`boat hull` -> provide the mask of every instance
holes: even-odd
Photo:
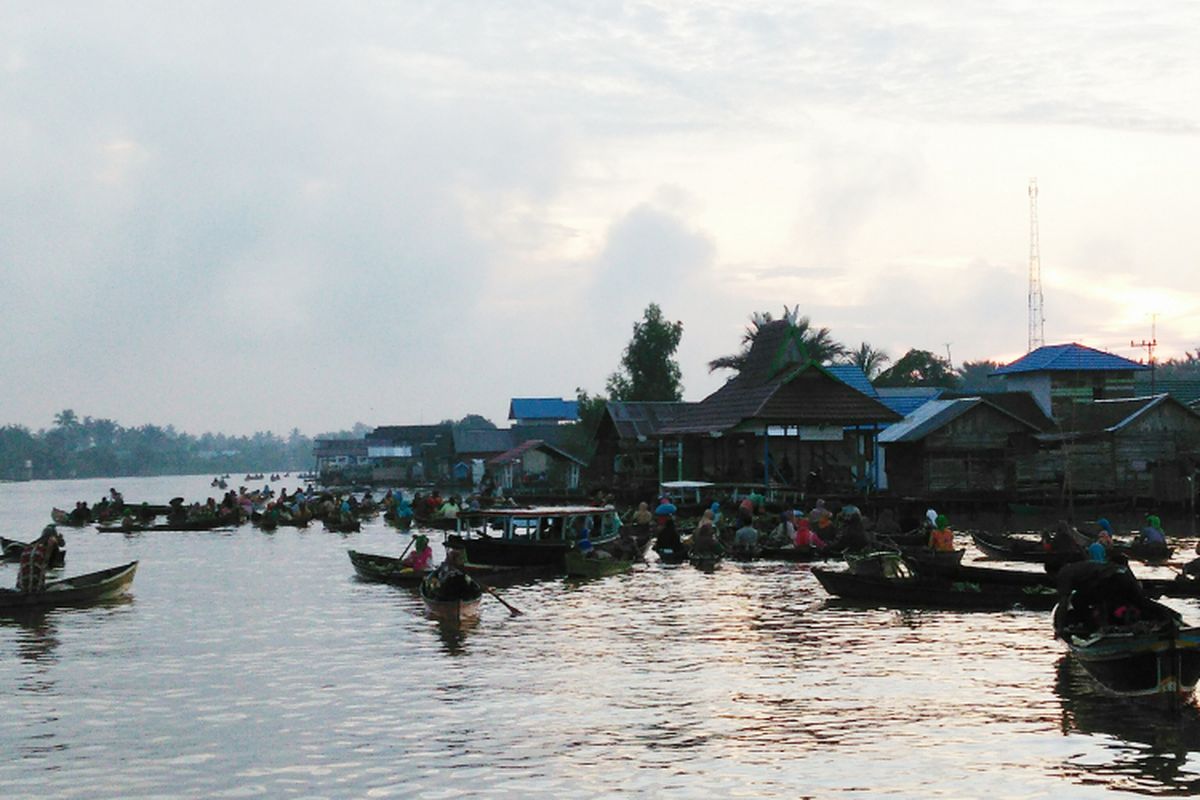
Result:
[[[494,538],[473,537],[460,539],[465,548],[468,561],[472,563],[511,567],[542,566],[562,567],[565,556],[573,546],[564,541],[519,541]]]
[[[482,596],[482,586],[464,574],[449,579],[448,584],[437,585],[437,578],[433,574],[420,583],[420,593],[428,617],[447,623],[458,624],[477,619],[480,613],[480,604]]]
[[[1099,684],[1112,693],[1125,696],[1186,695],[1193,692],[1200,678],[1200,628],[1185,628],[1178,631],[1140,633],[1133,631],[1104,632],[1088,638],[1068,637],[1067,643],[1072,653],[1084,668]]]
[[[414,570],[401,564],[400,558],[363,553],[353,550],[348,550],[349,557],[358,577],[363,580],[407,586],[419,586],[423,579],[429,574],[429,570]]]
[[[44,591],[30,594],[9,590],[0,590],[0,611],[10,611],[78,605],[85,605],[114,598],[124,594],[133,580],[138,563],[134,561],[127,564],[69,579],[48,582]]]
[[[1050,610],[1057,601],[1057,593],[1048,587],[971,583],[918,577],[886,577],[813,567],[811,571],[827,592],[843,599],[899,607],[928,608],[967,610],[1003,610],[1017,606],[1033,610]]]

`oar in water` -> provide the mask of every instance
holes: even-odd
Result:
[[[523,612],[518,609],[503,598],[492,588],[484,584],[477,579],[474,579],[477,584],[485,591],[496,599],[509,610],[512,615],[521,615]]]

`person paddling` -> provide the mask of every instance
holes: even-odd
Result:
[[[16,586],[18,591],[28,593],[40,592],[44,590],[46,581],[46,572],[57,551],[66,544],[54,525],[48,525],[43,530],[39,538],[25,547],[21,554]]]
[[[417,535],[413,541],[413,552],[408,555],[401,560],[401,565],[418,572],[427,571],[430,567],[433,555],[432,549],[428,543],[428,537],[424,535]]]

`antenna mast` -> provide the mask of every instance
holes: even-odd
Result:
[[[1130,346],[1136,348],[1143,348],[1147,350],[1148,358],[1148,362],[1151,369],[1151,394],[1156,394],[1156,362],[1154,352],[1158,344],[1156,337],[1156,324],[1157,314],[1152,314],[1152,335],[1149,341],[1144,339],[1140,342],[1135,342],[1131,340]]]
[[[1044,345],[1044,330],[1043,297],[1040,269],[1039,236],[1037,208],[1038,187],[1036,178],[1030,178],[1028,191],[1030,200],[1030,244],[1028,302],[1028,352]]]

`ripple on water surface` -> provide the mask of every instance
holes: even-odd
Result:
[[[349,538],[320,530],[131,535],[68,531],[69,574],[139,559],[132,598],[100,608],[51,612],[33,619],[0,621],[0,680],[8,688],[0,732],[11,757],[0,761],[4,797],[139,797],[738,796],[1106,796],[1114,789],[1153,795],[1197,791],[1200,722],[1193,707],[1177,717],[1097,694],[1050,635],[1046,613],[965,614],[862,608],[830,603],[805,564],[723,564],[712,574],[651,563],[629,574],[583,582],[552,580],[507,586],[499,591],[525,613],[516,617],[487,597],[479,624],[459,631],[426,619],[414,591],[354,580],[345,549],[397,554],[410,540],[374,521]],[[0,484],[0,523],[13,535],[40,529],[50,508],[102,495],[110,481]],[[120,481],[126,497],[153,500],[208,495],[208,477]],[[0,567],[0,582],[13,580],[12,567]]]

